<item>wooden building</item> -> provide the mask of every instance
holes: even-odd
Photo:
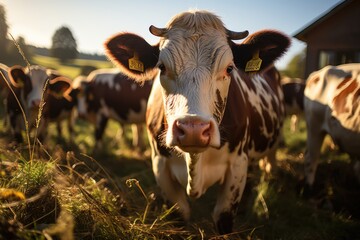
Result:
[[[337,65],[345,63],[360,62],[360,0],[346,0],[341,2],[323,15],[316,19],[308,25],[294,34],[294,37],[306,43],[307,44],[305,70],[305,78],[307,78],[310,73],[319,69],[327,65]]]

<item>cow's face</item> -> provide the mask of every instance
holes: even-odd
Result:
[[[171,147],[176,146],[182,150],[188,152],[197,152],[205,150],[208,147],[220,147],[220,137],[218,125],[221,121],[224,110],[231,78],[231,73],[235,66],[233,60],[233,56],[225,30],[225,29],[217,21],[209,23],[199,27],[196,32],[190,31],[188,26],[182,22],[177,22],[164,34],[160,44],[160,50],[159,59],[157,65],[160,70],[159,75],[162,88],[165,112],[168,129],[165,140],[167,145]],[[152,28],[153,32],[159,30]]]
[[[128,75],[139,80],[150,79],[152,75],[158,77],[161,85],[164,105],[166,122],[168,127],[165,136],[166,146],[177,147],[183,151],[193,153],[201,152],[210,147],[219,147],[220,143],[219,122],[220,124],[225,109],[230,82],[237,75],[238,68],[243,68],[247,61],[251,59],[256,52],[261,55],[263,49],[270,50],[278,48],[277,44],[262,38],[253,38],[245,45],[238,45],[230,41],[247,37],[248,31],[237,33],[227,30],[217,16],[205,11],[197,11],[195,12],[185,12],[174,17],[163,30],[152,26],[150,28],[151,33],[160,37],[160,43],[155,46],[151,46],[140,37],[130,34],[121,34],[112,38],[105,44],[108,56]],[[263,68],[267,67],[277,57],[282,54],[283,48],[280,52],[276,50],[272,52],[271,60],[263,57]],[[289,45],[287,37],[285,45]],[[275,39],[281,34],[275,34]]]
[[[77,108],[77,112],[79,117],[82,118],[86,118],[87,114],[87,106],[86,91],[89,84],[89,83],[86,77],[84,76],[78,76],[78,77],[74,79],[72,83],[72,87],[75,91],[73,92],[76,94]]]
[[[45,68],[38,66],[31,66],[28,68],[23,68],[19,66],[15,66],[10,69],[10,79],[14,88],[23,89],[23,94],[24,100],[28,109],[38,109],[43,94],[45,82],[48,80],[47,70]]]

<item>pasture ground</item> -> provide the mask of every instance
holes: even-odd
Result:
[[[305,149],[306,127],[302,120],[296,133],[289,132],[289,120],[284,125],[284,143],[279,149],[277,167],[270,177],[259,170],[257,163],[253,163],[250,167],[247,186],[235,222],[235,233],[224,236],[217,235],[211,220],[211,214],[216,198],[216,191],[219,186],[214,186],[200,199],[190,201],[192,208],[192,219],[190,223],[185,224],[176,217],[176,213],[167,207],[161,199],[152,174],[149,148],[143,150],[131,149],[130,130],[125,128],[125,136],[120,136],[119,125],[111,120],[105,134],[103,149],[94,152],[93,126],[85,121],[78,120],[75,127],[76,137],[71,142],[65,124],[63,130],[63,137],[57,137],[55,125],[51,124],[48,131],[48,137],[43,145],[33,148],[33,139],[29,149],[28,145],[14,145],[2,121],[0,123],[0,190],[0,239],[189,239],[345,239],[360,239],[360,186],[356,180],[348,156],[337,151],[324,144],[315,184],[311,195],[304,194],[302,186],[303,172],[303,154]],[[79,65],[73,64],[69,76],[74,77],[79,71]],[[1,120],[4,115],[3,110],[0,109]],[[84,62],[83,65],[94,65]]]

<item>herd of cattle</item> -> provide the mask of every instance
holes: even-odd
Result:
[[[115,119],[122,124],[132,124],[141,129],[145,121],[146,103],[153,83],[149,82],[141,86],[122,74],[116,69],[101,69],[93,71],[87,76],[80,76],[72,80],[51,69],[40,66],[33,65],[25,68],[18,66],[9,67],[0,63],[0,71],[2,72],[1,83],[2,96],[5,96],[4,100],[6,112],[6,117],[5,122],[10,126],[13,137],[19,144],[23,141],[22,134],[24,127],[22,108],[27,118],[29,128],[38,127],[38,138],[42,141],[46,138],[47,128],[50,122],[56,122],[58,133],[61,137],[61,121],[67,119],[70,135],[74,134],[73,127],[76,117],[84,118],[95,124],[95,131],[96,147],[101,147],[101,139],[109,118]],[[41,108],[41,121],[37,121],[40,106]],[[138,140],[135,135],[134,142],[138,147]],[[10,84],[12,92],[6,82]],[[142,134],[140,129],[137,134]]]
[[[108,119],[112,118],[123,124],[146,125],[152,153],[153,172],[164,198],[173,204],[177,203],[184,220],[190,219],[190,207],[186,196],[200,198],[212,184],[221,183],[221,187],[213,214],[215,224],[220,233],[232,232],[233,216],[244,191],[249,161],[266,157],[273,163],[286,112],[290,114],[304,113],[307,126],[307,149],[305,155],[305,175],[307,184],[313,185],[321,146],[325,135],[329,134],[335,143],[354,159],[354,168],[360,177],[360,145],[360,64],[350,64],[339,66],[329,66],[310,75],[306,84],[302,80],[281,81],[280,75],[272,63],[285,53],[290,43],[289,38],[278,31],[264,30],[248,35],[248,31],[238,32],[227,30],[217,15],[204,11],[190,11],[175,16],[164,28],[150,27],[150,32],[161,39],[157,45],[151,45],[138,35],[123,33],[110,37],[105,44],[106,54],[119,69],[104,69],[96,70],[87,76],[80,76],[72,81],[56,72],[39,66],[21,67],[0,65],[2,90],[7,92],[6,110],[10,127],[17,141],[22,141],[21,132],[23,121],[19,103],[24,110],[31,127],[35,124],[39,107],[43,108],[39,139],[45,139],[47,123],[67,118],[71,127],[72,112],[76,108],[78,116],[86,118],[95,124],[96,145],[101,148],[101,139]],[[7,80],[14,92],[9,91],[7,86],[3,86]],[[233,42],[240,39],[245,39],[240,43]],[[47,84],[46,92],[42,91]]]

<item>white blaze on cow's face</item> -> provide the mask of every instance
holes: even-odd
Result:
[[[224,113],[231,76],[230,76],[232,69],[236,67],[233,62],[233,56],[230,48],[225,30],[221,22],[217,19],[218,22],[213,22],[194,30],[194,28],[183,26],[179,22],[177,26],[172,26],[160,43],[160,53],[158,66],[160,70],[160,80],[163,90],[163,95],[166,118],[168,124],[168,128],[166,136],[166,144],[169,146],[175,146],[186,152],[202,152],[208,147],[220,147],[220,135],[218,126]]]
[[[29,71],[27,73],[30,78],[32,87],[32,89],[29,93],[29,94],[27,98],[27,104],[29,108],[30,109],[34,108],[38,108],[42,98],[45,84],[48,79],[48,77],[46,68],[39,66],[31,66]]]

